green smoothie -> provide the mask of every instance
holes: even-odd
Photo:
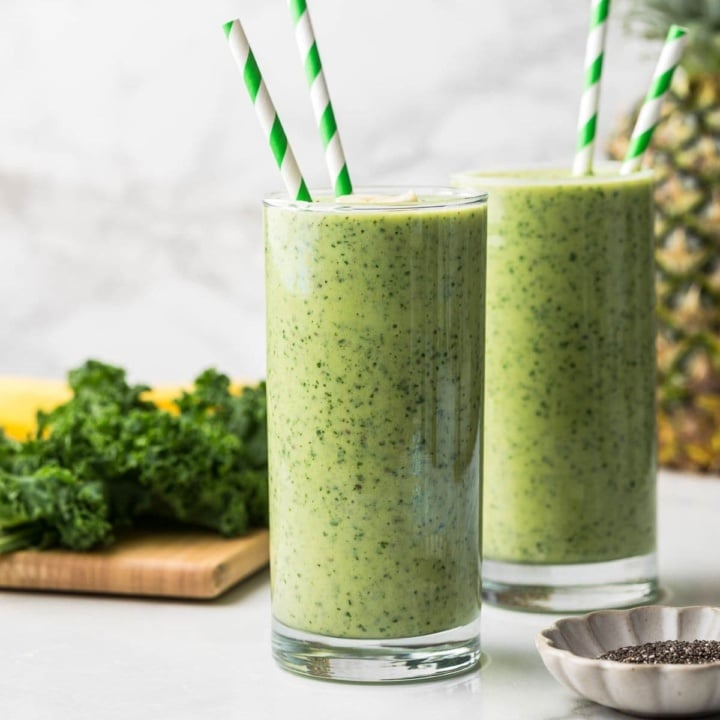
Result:
[[[458,175],[456,183],[485,189],[489,192],[483,551],[487,559],[511,563],[546,564],[590,563],[642,556],[655,551],[655,507],[654,307],[651,175],[647,172],[621,178],[614,167],[593,177],[571,178],[566,171]]]
[[[272,605],[274,618],[287,627],[337,638],[408,638],[437,632],[473,623],[479,612],[479,539],[482,403],[485,253],[485,204],[477,195],[447,193],[384,205],[375,200],[303,204],[269,200],[265,208]]]

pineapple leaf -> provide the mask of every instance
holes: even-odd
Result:
[[[676,24],[688,27],[689,37],[681,64],[689,75],[709,73],[713,74],[720,73],[720,0],[631,0],[625,23],[630,32],[652,39],[664,39],[670,24]]]

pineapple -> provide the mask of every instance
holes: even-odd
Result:
[[[634,0],[629,18],[631,27],[639,27],[647,37],[662,38],[672,22],[690,28],[689,41],[644,162],[656,170],[658,181],[655,193],[658,391],[659,464],[669,467],[706,472],[720,472],[720,0]],[[610,140],[609,153],[614,159],[623,159],[640,103],[621,121]]]

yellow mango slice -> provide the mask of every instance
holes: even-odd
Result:
[[[0,426],[8,436],[22,441],[36,428],[36,414],[37,410],[49,411],[70,399],[72,393],[64,381],[37,378],[19,377],[0,377]],[[147,392],[144,397],[166,411],[175,412],[175,407],[172,401],[180,395],[183,390],[191,390],[192,384],[184,385],[160,385]],[[231,386],[231,392],[238,393],[247,383],[234,381]]]

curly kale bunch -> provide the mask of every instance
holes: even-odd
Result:
[[[213,529],[225,536],[241,535],[251,526],[267,526],[267,436],[265,384],[243,389],[240,395],[231,394],[229,377],[209,369],[196,378],[194,388],[176,400],[178,414],[168,413],[142,397],[147,386],[127,384],[124,370],[92,360],[68,374],[73,398],[49,413],[38,412],[38,428],[35,436],[22,443],[13,442],[0,431],[0,553],[24,548],[59,545],[79,551],[112,543],[116,531],[133,525],[139,518],[154,517]]]

